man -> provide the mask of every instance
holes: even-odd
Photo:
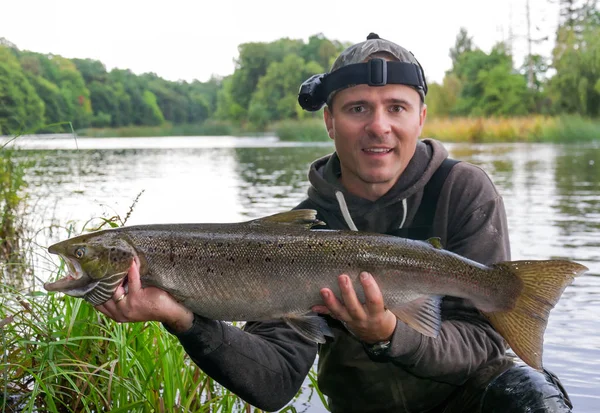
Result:
[[[467,300],[445,297],[442,303],[443,324],[438,338],[427,337],[406,325],[385,308],[380,290],[371,274],[361,273],[359,284],[343,274],[338,278],[342,297],[335,297],[330,289],[321,290],[324,305],[312,308],[327,317],[336,337],[319,348],[298,335],[282,321],[248,322],[243,330],[193,314],[162,291],[152,288],[141,289],[138,269],[135,265],[130,269],[128,293],[120,286],[112,299],[97,309],[118,321],[160,320],[177,337],[196,364],[210,376],[252,404],[266,410],[277,410],[290,401],[299,389],[319,350],[319,388],[327,395],[332,412],[457,412],[536,411],[569,412],[568,401],[552,376],[512,363],[505,354],[505,341]],[[335,153],[317,161],[311,166],[309,197],[296,208],[314,208],[329,228],[371,231],[418,239],[438,236],[446,249],[486,265],[510,259],[506,216],[502,200],[486,173],[472,164],[447,160],[448,152],[435,140],[418,140],[428,111],[424,102],[427,87],[421,66],[409,51],[372,33],[365,42],[349,47],[337,58],[328,74],[314,76],[302,85],[299,101],[306,110],[318,110],[326,103],[324,118],[329,136],[335,141]],[[363,288],[367,304],[359,303],[355,291]]]

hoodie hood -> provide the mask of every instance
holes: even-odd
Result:
[[[448,152],[438,141],[431,139],[426,139],[417,141],[416,152],[397,182],[385,195],[374,201],[368,200],[349,193],[340,183],[341,169],[339,158],[336,153],[331,154],[317,160],[311,165],[309,172],[309,179],[311,186],[308,191],[308,197],[319,206],[329,211],[335,211],[335,215],[339,222],[328,222],[329,227],[337,229],[347,228],[382,233],[408,226],[415,214],[421,199],[424,187],[441,164],[448,157]],[[343,212],[344,208],[348,211],[345,218]]]

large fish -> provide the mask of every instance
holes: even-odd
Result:
[[[484,314],[517,354],[532,367],[541,369],[543,337],[550,311],[573,279],[587,270],[583,265],[565,260],[503,262],[486,266],[444,250],[435,239],[428,241],[415,241],[392,236],[363,232],[311,229],[318,222],[315,210],[296,210],[241,223],[140,225],[99,231],[75,237],[50,246],[49,252],[62,256],[71,271],[65,278],[44,285],[47,291],[56,291],[82,298],[97,306],[110,299],[136,256],[141,264],[140,270],[142,286],[155,286],[167,291],[195,313],[217,320],[250,321],[281,318],[306,338],[322,343],[331,332],[324,318],[310,313],[311,306],[322,303],[320,288],[329,287],[340,298],[337,278],[342,272],[356,278],[362,270],[373,274],[382,292],[386,307],[401,320],[427,336],[437,336],[441,325],[440,302],[442,295],[467,298]],[[359,299],[364,302],[363,289],[357,288]]]

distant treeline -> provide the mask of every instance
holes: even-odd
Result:
[[[306,41],[286,38],[268,43],[245,43],[240,45],[234,73],[225,77],[214,77],[206,82],[168,81],[152,73],[137,75],[128,70],[116,69],[108,71],[102,62],[89,59],[68,59],[60,56],[20,50],[6,39],[0,39],[0,134],[69,130],[66,125],[47,126],[62,122],[71,122],[74,128],[179,125],[223,122],[258,131],[277,121],[305,118],[316,115],[302,111],[296,101],[299,84],[311,75],[328,71],[334,59],[348,44],[316,34]],[[555,36],[555,46],[551,56],[529,55],[522,67],[515,67],[509,44],[500,42],[488,53],[478,49],[465,29],[461,29],[450,52],[452,63],[441,84],[432,83],[426,100],[430,117],[521,116],[537,114],[546,115],[578,114],[590,118],[600,117],[600,15],[596,0],[561,0],[561,21]]]

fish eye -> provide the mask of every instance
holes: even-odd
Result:
[[[85,248],[83,247],[78,247],[74,252],[74,256],[79,259],[84,257],[85,253]]]

